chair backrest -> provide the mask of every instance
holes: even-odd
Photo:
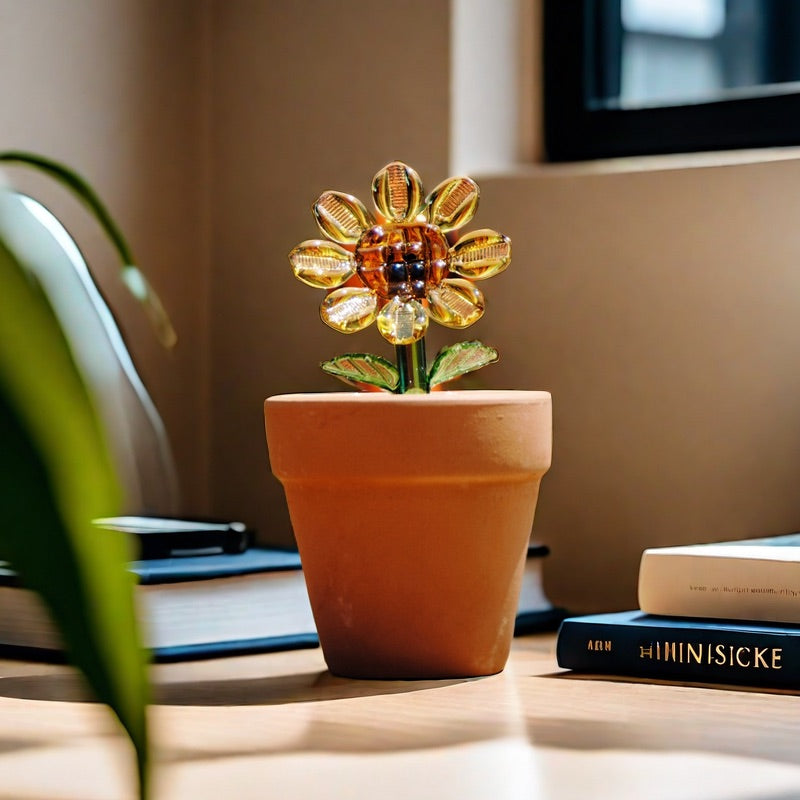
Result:
[[[38,201],[13,191],[0,191],[0,212],[4,220],[4,231],[16,253],[42,286],[54,309],[72,349],[75,360],[95,401],[126,497],[125,513],[176,514],[179,504],[178,484],[170,447],[163,423],[135,367],[113,315],[97,287],[77,245],[58,219]]]

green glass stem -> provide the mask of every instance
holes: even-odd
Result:
[[[425,342],[424,337],[410,345],[396,345],[396,353],[399,376],[398,393],[417,392],[429,393],[427,372]]]

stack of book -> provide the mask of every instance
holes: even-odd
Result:
[[[562,668],[597,674],[710,683],[752,685],[770,688],[800,688],[800,533],[776,537],[644,550],[640,566],[638,592],[640,610],[566,618],[560,627],[557,642],[557,662]]]
[[[137,579],[137,601],[146,645],[155,661],[179,661],[319,646],[319,641],[298,552],[254,545],[252,532],[242,523],[134,516],[95,520],[99,528],[130,534],[136,544],[139,557],[128,566]],[[24,588],[11,566],[0,561],[0,656],[55,661],[65,660],[61,642],[39,598]],[[549,601],[543,588],[543,563],[550,550],[544,545],[532,544],[528,550],[515,626],[515,635],[556,628],[566,614]]]
[[[128,567],[137,579],[137,600],[146,645],[156,661],[186,660],[318,646],[318,639],[297,551],[254,546],[251,532],[242,523],[135,516],[95,520],[99,528],[130,534],[139,556]],[[0,656],[52,661],[64,661],[61,642],[39,598],[24,588],[11,566],[0,561]]]

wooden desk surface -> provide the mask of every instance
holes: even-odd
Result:
[[[800,797],[800,697],[786,693],[587,679],[556,669],[552,634],[516,639],[509,666],[500,676],[461,681],[375,682],[340,680],[327,673],[319,649],[154,667],[157,701],[151,710],[156,756],[155,800],[341,799],[492,800],[587,798],[786,800]],[[0,800],[104,800],[132,798],[130,752],[105,709],[84,699],[77,676],[67,667],[0,661]]]

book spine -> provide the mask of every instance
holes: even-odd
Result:
[[[753,685],[769,688],[800,688],[800,637],[775,632],[693,628],[683,625],[667,625],[653,626],[614,624],[567,619],[562,625],[557,640],[557,662],[562,668],[593,673],[710,683]]]
[[[800,623],[800,566],[797,562],[697,555],[649,553],[644,552],[640,565],[638,591],[639,606],[644,613],[667,616],[698,617],[791,623]]]

